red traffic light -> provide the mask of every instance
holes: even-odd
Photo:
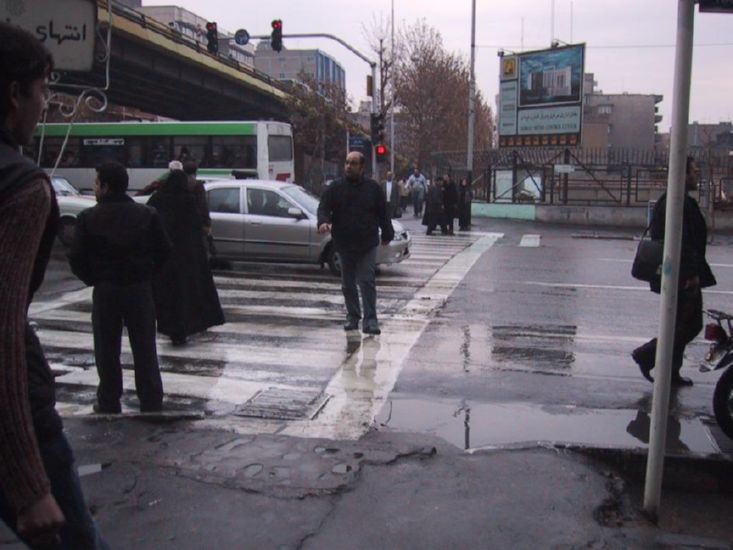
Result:
[[[385,156],[388,152],[387,147],[383,144],[377,144],[375,148],[375,152],[377,156]]]
[[[206,24],[206,28],[207,32],[213,32],[217,31],[217,23],[215,22],[207,22]]]
[[[282,20],[278,19],[274,20],[273,20],[271,24],[273,30],[281,30],[282,28]]]

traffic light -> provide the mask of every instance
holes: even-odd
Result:
[[[283,46],[282,41],[282,19],[276,19],[271,22],[272,29],[271,38],[271,49],[277,52],[281,52]]]
[[[371,113],[371,122],[370,126],[371,132],[371,140],[374,145],[385,142],[385,133],[384,118],[385,118],[383,113]]]
[[[216,22],[207,22],[206,27],[207,49],[209,53],[216,54],[219,48],[218,41],[218,30]]]
[[[379,143],[375,148],[375,152],[378,159],[378,160],[382,160],[383,159],[387,156],[388,152],[387,146],[381,143]]]

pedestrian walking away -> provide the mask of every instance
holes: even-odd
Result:
[[[344,178],[335,180],[322,194],[318,209],[318,233],[331,232],[333,244],[341,259],[342,288],[347,314],[344,330],[357,330],[363,313],[363,332],[367,334],[381,334],[376,309],[376,291],[375,264],[377,245],[387,245],[394,237],[394,231],[388,215],[384,193],[376,182],[364,176],[364,156],[358,152],[350,152],[346,158]],[[359,304],[359,291],[361,295],[362,309]]]
[[[471,224],[471,205],[473,197],[473,193],[467,179],[463,177],[458,188],[458,216],[459,230],[468,230]]]
[[[426,235],[431,235],[437,226],[440,226],[442,234],[447,234],[448,230],[445,224],[445,217],[443,191],[443,180],[439,176],[428,190],[425,208],[425,213],[422,220],[422,225],[427,226]]]
[[[162,410],[163,390],[156,348],[155,306],[153,297],[152,280],[156,271],[160,270],[171,250],[171,245],[162,225],[160,217],[154,208],[137,203],[127,195],[128,175],[124,166],[114,161],[98,166],[94,190],[99,204],[80,213],[77,219],[75,237],[68,256],[72,272],[86,284],[93,287],[92,321],[95,359],[99,380],[95,412],[106,414],[120,414],[123,389],[122,365],[120,361],[122,330],[126,325],[133,357],[136,391],[141,412],[153,412]]]
[[[706,260],[707,227],[697,202],[686,193],[684,198],[679,283],[673,345],[672,368],[672,386],[690,386],[693,381],[680,375],[685,348],[702,329],[702,296],[701,289],[715,285],[716,280]],[[655,367],[657,339],[653,339],[632,351],[632,356],[644,377],[653,382],[650,371]],[[652,239],[663,240],[665,235],[666,193],[664,193],[655,204],[649,232]],[[685,191],[694,191],[697,187],[698,170],[692,157],[687,157]],[[650,291],[660,294],[661,277],[650,282]]]
[[[445,225],[448,235],[454,235],[454,225],[458,200],[458,188],[450,175],[445,175],[443,181],[443,193]]]
[[[38,338],[28,323],[27,308],[43,280],[57,231],[58,207],[50,180],[34,162],[20,153],[20,147],[31,143],[36,125],[45,107],[48,94],[48,77],[53,67],[53,57],[32,34],[13,25],[0,22],[0,282],[0,435],[0,517],[30,548],[52,548],[85,549],[106,548],[86,505],[76,469],[73,452],[64,435],[62,421],[55,409],[55,391],[54,378]]]
[[[158,211],[172,245],[171,253],[161,270],[156,274],[153,283],[158,332],[169,336],[174,345],[184,345],[189,336],[225,322],[218,295],[213,279],[202,237],[203,222],[200,216],[195,197],[189,187],[189,179],[183,171],[174,170],[147,203]]]
[[[415,166],[413,174],[409,177],[407,182],[413,199],[414,213],[414,217],[420,217],[422,214],[426,195],[428,187],[426,178],[422,175],[417,167]]]
[[[398,183],[399,192],[400,198],[400,207],[403,214],[407,211],[407,206],[410,195],[409,187],[407,183],[404,179],[400,179]]]

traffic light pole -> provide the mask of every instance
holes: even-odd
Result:
[[[467,160],[468,182],[469,186],[473,186],[474,143],[475,133],[475,34],[476,0],[472,0],[471,34],[470,55],[469,95],[468,104],[468,125],[467,148]]]
[[[374,84],[374,90],[376,90],[377,76],[377,66],[376,62],[370,59],[352,46],[343,40],[334,35],[326,33],[297,33],[295,34],[283,34],[282,38],[324,38],[336,41],[353,53],[358,57],[370,65],[372,74],[372,81]],[[374,144],[372,144],[371,151],[372,174],[373,178],[377,179],[377,165],[376,154]],[[377,113],[377,99],[373,90],[371,114]],[[250,39],[270,39],[268,34],[263,36],[251,36]]]

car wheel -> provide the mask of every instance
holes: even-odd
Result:
[[[66,217],[59,220],[58,229],[58,237],[60,242],[66,247],[70,247],[73,241],[75,232],[75,226],[76,224],[75,219]]]
[[[337,276],[341,276],[341,263],[340,256],[333,246],[332,244],[329,249],[327,261],[331,273]]]

